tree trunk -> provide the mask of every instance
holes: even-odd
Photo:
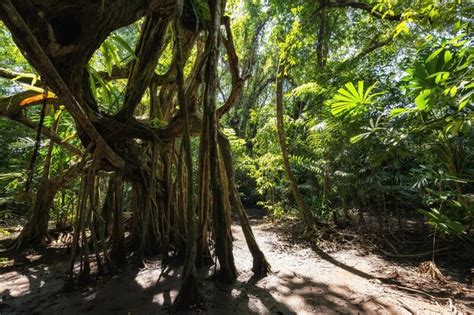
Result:
[[[204,116],[202,126],[199,154],[199,183],[198,206],[198,215],[199,221],[198,228],[197,251],[197,266],[210,266],[213,262],[209,246],[209,228],[210,204],[211,202],[209,192],[209,145],[208,120],[206,116]]]
[[[203,300],[199,291],[196,267],[196,256],[197,252],[196,241],[196,226],[194,197],[193,166],[188,111],[188,104],[185,94],[183,68],[184,66],[181,43],[182,45],[180,22],[183,10],[184,0],[177,0],[176,5],[174,25],[175,37],[175,43],[176,75],[178,94],[178,99],[180,106],[180,111],[183,118],[183,137],[182,137],[187,176],[187,187],[182,189],[187,191],[186,216],[186,240],[185,261],[184,261],[182,282],[179,293],[175,301],[174,305],[176,309],[181,309],[186,308]]]
[[[54,185],[51,181],[49,176],[52,159],[52,153],[54,146],[54,142],[50,139],[47,153],[45,158],[42,176],[39,189],[38,189],[28,222],[26,224],[18,237],[12,245],[12,248],[17,249],[26,246],[46,246],[51,237],[48,234],[49,211],[52,206],[56,194],[60,187],[59,185]],[[59,116],[54,121],[51,130],[55,133],[57,129]]]
[[[46,246],[48,241],[50,240],[48,233],[49,211],[54,201],[54,198],[57,191],[51,185],[49,181],[42,183],[38,190],[34,204],[31,210],[32,211],[28,221],[15,241],[12,245],[12,249],[18,249],[30,246]]]
[[[292,191],[301,215],[306,223],[307,227],[312,228],[314,225],[314,219],[299,190],[296,179],[291,169],[286,143],[286,134],[284,126],[283,103],[283,79],[285,71],[285,67],[282,60],[279,65],[276,82],[276,103],[277,125],[278,138],[285,171],[287,175],[290,185]]]
[[[225,167],[230,195],[230,200],[233,207],[236,211],[238,215],[247,245],[253,257],[253,266],[252,270],[256,277],[264,277],[272,270],[263,253],[260,249],[255,239],[251,226],[235,184],[235,177],[232,162],[231,148],[228,139],[221,132],[219,135],[219,144],[222,155],[221,159]]]
[[[217,69],[217,65],[219,56],[219,31],[221,19],[222,3],[220,0],[214,0],[211,7],[212,15],[212,20],[207,50],[209,53],[205,74],[204,107],[204,114],[208,115],[210,171],[212,198],[213,223],[215,246],[215,250],[219,263],[219,270],[217,275],[223,282],[232,283],[236,280],[237,274],[232,251],[232,239],[230,223],[230,205],[224,195],[225,191],[223,185],[222,170],[219,161],[219,155],[217,135],[218,133],[218,122],[216,112]]]
[[[123,221],[122,212],[123,214],[122,201],[123,187],[122,180],[118,174],[115,174],[111,179],[111,183],[114,188],[113,218],[112,237],[112,243],[111,258],[114,263],[118,266],[126,264],[126,256],[125,239]]]

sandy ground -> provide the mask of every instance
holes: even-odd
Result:
[[[218,286],[208,277],[213,270],[205,272],[201,284],[205,302],[188,312],[192,314],[474,314],[474,292],[472,287],[457,285],[455,290],[449,287],[436,296],[420,288],[417,272],[415,267],[401,266],[372,254],[361,254],[354,250],[342,250],[329,254],[300,245],[291,244],[275,228],[275,224],[256,221],[253,227],[256,238],[272,266],[272,274],[256,282],[251,280],[251,257],[247,249],[244,238],[239,226],[233,225],[235,261],[240,274],[235,285],[231,287]],[[103,314],[153,314],[172,313],[170,305],[176,296],[179,285],[180,268],[161,268],[159,262],[150,261],[146,268],[140,269],[130,267],[112,278],[98,279],[93,286],[68,293],[62,293],[68,252],[58,249],[56,263],[47,265],[39,259],[32,262],[18,262],[14,269],[0,269],[0,314],[73,314],[80,313]],[[410,285],[401,283],[400,279],[405,279]],[[32,254],[30,261],[38,258]]]

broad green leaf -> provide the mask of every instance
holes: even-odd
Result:
[[[364,81],[358,81],[357,87],[351,82],[346,83],[344,87],[339,89],[336,95],[333,96],[331,104],[331,111],[333,115],[338,116],[357,109],[357,113],[365,112],[372,103],[372,99],[383,93],[371,93],[375,86],[375,84],[371,86],[364,90]]]
[[[431,94],[431,90],[429,89],[425,89],[416,97],[415,102],[416,106],[418,110],[423,111],[427,108],[429,100]]]
[[[456,95],[457,91],[457,86],[453,86],[450,90],[450,93],[449,93],[451,97],[454,97]]]
[[[349,92],[353,95],[356,100],[360,101],[359,95],[355,87],[352,82],[348,82],[350,83],[345,84],[345,86]]]
[[[439,55],[444,49],[445,48],[440,48],[438,49],[431,54],[430,55],[425,61],[427,63],[428,63]]]
[[[448,50],[446,50],[444,56],[444,61],[446,65],[450,60],[451,60],[453,56],[451,52]]]
[[[403,114],[409,111],[405,108],[396,108],[392,110],[391,109],[390,116],[391,117],[395,117]]]
[[[393,37],[396,38],[399,34],[403,32],[403,33],[407,34],[409,31],[408,25],[407,24],[407,20],[404,20],[397,25],[395,29],[395,33]]]
[[[337,100],[349,102],[357,102],[357,99],[352,98],[342,95],[337,95],[333,97],[335,98],[333,99]]]
[[[360,100],[364,99],[364,81],[358,81],[358,95]]]
[[[357,95],[352,94],[352,93],[347,90],[343,88],[342,88],[338,90],[338,93],[345,96],[351,100],[352,101],[357,102],[358,100]]]
[[[132,58],[135,59],[137,58],[134,51],[126,41],[121,37],[115,34],[115,35],[111,37],[114,41],[126,50],[127,50]]]

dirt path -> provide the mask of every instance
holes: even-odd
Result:
[[[195,314],[336,314],[447,314],[454,313],[473,314],[474,293],[471,289],[464,288],[459,300],[444,298],[431,299],[426,293],[407,290],[381,281],[396,270],[407,275],[416,272],[407,267],[401,267],[374,255],[359,256],[356,251],[343,250],[329,255],[300,245],[292,245],[275,232],[275,226],[271,223],[258,222],[253,226],[255,235],[272,266],[273,274],[255,283],[251,281],[251,257],[246,247],[244,238],[239,226],[233,225],[235,260],[240,273],[237,283],[232,288],[216,286],[209,278],[202,281],[205,305],[188,312]],[[113,278],[99,280],[91,287],[69,293],[62,293],[63,278],[67,256],[65,251],[64,260],[48,266],[40,261],[17,266],[14,270],[0,271],[0,289],[1,295],[0,314],[71,314],[88,312],[94,314],[150,314],[169,313],[171,304],[179,287],[179,268],[162,270],[158,262],[150,262],[146,268],[138,270],[131,267]],[[209,276],[213,271],[209,271],[204,277]]]
[[[466,314],[474,311],[465,305],[455,307],[446,299],[434,301],[421,293],[402,291],[398,286],[381,283],[396,270],[400,273],[410,274],[417,272],[406,267],[401,267],[374,255],[361,256],[354,250],[343,250],[329,255],[321,251],[317,253],[313,250],[304,246],[291,245],[281,239],[275,232],[272,224],[262,224],[253,228],[259,241],[272,266],[274,274],[260,281],[256,285],[258,289],[249,290],[249,304],[259,306],[256,310],[260,313],[307,314],[347,313],[396,314],[443,314],[454,313],[458,310]],[[238,237],[236,245],[245,247],[241,234],[237,233]],[[244,253],[241,260],[246,261],[248,256]],[[250,268],[250,264],[246,263],[244,269]],[[471,302],[474,295],[471,289],[471,298]]]

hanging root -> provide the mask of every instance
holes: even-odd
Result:
[[[253,265],[252,270],[254,273],[254,278],[257,279],[264,277],[271,272],[271,267],[262,251],[261,250],[253,234],[250,223],[236,187],[235,181],[235,177],[232,162],[232,157],[230,143],[223,133],[219,133],[219,143],[221,154],[222,152],[221,162],[224,169],[228,184],[230,202],[232,206],[237,212],[247,245],[253,257]]]
[[[97,262],[98,268],[102,269],[96,236],[92,222],[92,215],[97,207],[98,198],[96,198],[97,166],[99,160],[99,150],[96,150],[92,157],[90,165],[87,168],[81,179],[81,183],[78,198],[78,205],[75,219],[73,240],[71,248],[71,255],[68,273],[66,279],[64,287],[66,291],[71,290],[74,286],[74,274],[77,252],[79,250],[80,263],[78,281],[80,285],[85,285],[90,283],[91,279],[90,252],[90,246],[92,243]],[[103,255],[106,256],[106,250]]]

